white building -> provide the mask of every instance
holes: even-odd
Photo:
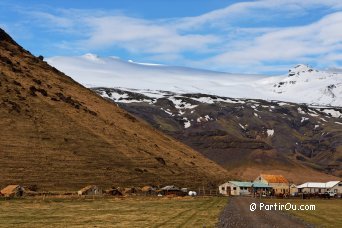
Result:
[[[271,187],[263,183],[244,182],[236,181],[229,181],[219,186],[219,193],[223,195],[230,196],[230,195],[234,196],[241,195],[251,195],[252,193],[259,192],[265,192],[271,189]]]
[[[323,193],[329,191],[333,192],[337,194],[342,194],[342,182],[340,181],[331,181],[327,182],[307,182],[297,186],[298,189],[300,193]]]

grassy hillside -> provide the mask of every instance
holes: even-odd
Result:
[[[178,184],[184,186],[191,186],[209,184],[224,179],[227,175],[226,171],[190,148],[155,130],[118,107],[77,83],[42,60],[33,56],[15,43],[4,31],[0,29],[0,163],[1,171],[0,186],[17,183],[24,185],[37,184],[40,189],[55,190],[74,190],[91,183],[106,187],[114,185],[127,186],[154,184]]]

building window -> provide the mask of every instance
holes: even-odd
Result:
[[[223,187],[220,189],[224,191],[225,189],[225,187]]]
[[[236,187],[233,187],[233,190],[236,190]]]

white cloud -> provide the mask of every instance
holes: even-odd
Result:
[[[258,0],[260,1],[239,2],[226,7],[222,9],[215,10],[205,14],[196,17],[192,17],[184,18],[178,21],[177,27],[185,29],[193,28],[207,24],[223,26],[228,22],[228,23],[244,17],[256,19],[265,17],[269,20],[273,15],[278,14],[276,15],[282,14],[283,19],[290,16],[294,13],[299,14],[305,13],[306,10],[316,7],[327,7],[336,10],[342,9],[342,2],[339,0],[307,0],[303,1],[293,0]]]
[[[184,51],[205,51],[210,44],[219,42],[219,38],[210,34],[200,35],[202,34],[181,34],[176,30],[171,28],[166,24],[140,19],[132,18],[124,16],[107,16],[109,17],[92,18],[94,17],[87,18],[85,21],[91,29],[90,38],[81,42],[92,47],[105,47],[113,44],[127,49],[133,52],[160,53],[176,53]]]
[[[238,64],[244,66],[258,65],[264,61],[276,61],[307,60],[305,61],[316,59],[318,55],[320,58],[316,61],[323,61],[325,56],[329,56],[330,60],[333,60],[332,56],[341,61],[342,59],[338,59],[341,55],[332,54],[330,53],[341,52],[342,50],[342,30],[337,28],[342,28],[342,13],[335,13],[324,18],[318,22],[305,26],[286,28],[280,28],[276,31],[267,32],[257,37],[253,37],[249,40],[241,41],[237,41],[232,44],[232,48],[211,58],[206,60],[212,64],[214,63],[221,66],[233,64]]]
[[[341,60],[342,24],[342,13],[337,11],[342,9],[342,2],[338,0],[328,0],[324,1],[314,0],[299,1],[295,0],[261,0],[236,3],[225,8],[212,11],[198,16],[192,17],[152,20],[130,17],[121,12],[114,12],[65,9],[52,12],[34,11],[25,12],[29,17],[34,18],[39,26],[60,32],[72,34],[73,38],[60,41],[56,46],[64,48],[94,51],[111,48],[119,48],[143,56],[147,59],[157,59],[174,64],[184,64],[220,70],[237,70],[246,72],[247,67],[265,71],[275,62],[280,68],[284,68],[287,63],[291,64],[301,62],[307,63],[322,64],[338,67]],[[274,26],[270,21],[282,21],[288,19],[299,18],[320,7],[325,7],[327,16],[316,22],[298,26]],[[201,56],[193,59],[187,55],[189,53]],[[251,22],[258,22],[259,24],[248,27]]]

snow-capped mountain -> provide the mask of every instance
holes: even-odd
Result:
[[[259,163],[266,161],[262,166],[271,165],[266,169],[273,170],[272,165],[277,164],[275,169],[279,170],[282,165],[286,171],[288,165],[313,166],[327,173],[338,175],[342,174],[341,158],[342,128],[342,108],[336,107],[319,107],[280,101],[269,101],[254,99],[231,98],[204,94],[192,93],[182,94],[164,91],[138,90],[127,90],[97,87],[91,89],[101,96],[113,102],[133,115],[142,119],[155,128],[177,139],[202,153],[207,157],[234,173],[239,171],[232,168],[239,164],[238,169],[241,169],[241,165],[247,163],[249,169]],[[254,178],[250,176],[242,173],[245,178]],[[254,167],[254,171],[258,172],[259,168]],[[297,173],[305,171],[295,169]]]
[[[314,70],[305,65],[299,65],[290,70],[288,75],[276,76],[233,74],[182,67],[176,67],[154,64],[140,63],[136,63],[132,61],[124,61],[116,57],[112,57],[102,58],[92,54],[75,57],[54,57],[47,59],[48,63],[69,75],[75,80],[88,87],[126,88],[151,91],[156,90],[171,91],[177,93],[199,93],[238,98],[248,98],[285,101],[318,105],[342,106],[342,74]]]
[[[342,74],[326,72],[322,71],[315,70],[305,65],[297,65],[297,66],[289,70],[288,76],[284,78],[272,86],[274,87],[273,92],[277,93],[279,98],[283,100],[296,102],[299,98],[303,99],[305,103],[309,103],[318,105],[322,104],[326,105],[327,104],[341,106],[342,102]]]

